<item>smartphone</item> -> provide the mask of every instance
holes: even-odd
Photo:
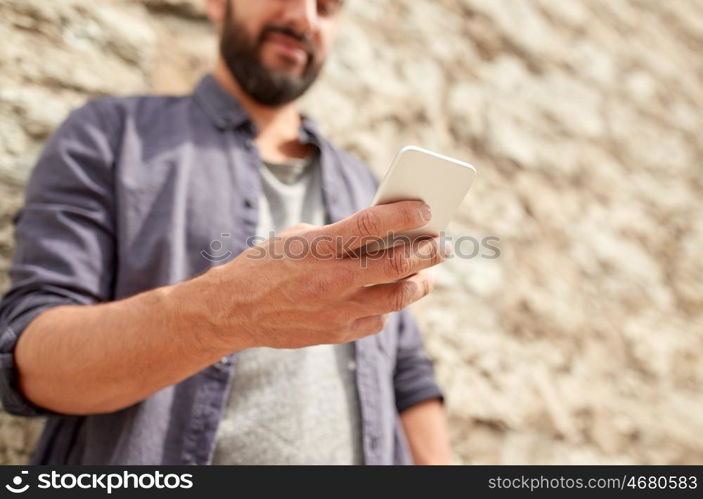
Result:
[[[432,211],[432,220],[424,226],[402,234],[412,240],[416,238],[439,235],[447,226],[468,192],[477,174],[476,168],[471,164],[415,146],[407,146],[399,151],[381,182],[371,206],[405,200],[421,200],[428,204]]]

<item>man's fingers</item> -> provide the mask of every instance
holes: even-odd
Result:
[[[431,213],[429,207],[423,201],[401,201],[399,202],[373,206],[360,211],[340,221],[322,228],[314,232],[314,236],[321,237],[321,244],[316,248],[319,252],[331,255],[344,256],[371,242],[386,238],[391,233],[397,234],[426,225],[431,220]],[[323,239],[329,240],[325,243]]]
[[[360,290],[354,299],[364,312],[370,314],[355,320],[348,329],[355,339],[380,332],[384,327],[390,313],[401,310],[430,293],[434,286],[434,277],[427,269],[397,282],[377,285]]]
[[[426,296],[431,292],[434,286],[434,279],[428,269],[396,282],[367,287],[360,289],[353,300],[362,307],[365,313],[372,314],[382,314],[401,310],[406,307]]]
[[[349,327],[349,332],[352,337],[349,341],[356,339],[378,333],[382,331],[389,316],[381,314],[382,315],[376,315],[364,317],[355,320]]]
[[[353,271],[354,285],[365,286],[394,282],[441,263],[452,252],[448,244],[441,248],[439,238],[433,238],[415,241],[411,244],[401,244],[374,254],[363,255],[359,258],[350,258],[338,262]]]

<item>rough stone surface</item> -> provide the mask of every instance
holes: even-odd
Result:
[[[454,236],[498,237],[499,258],[484,245],[475,259],[454,259],[440,269],[437,292],[414,307],[446,393],[457,461],[469,463],[703,463],[703,347],[703,141],[703,3],[686,0],[571,0],[421,0],[389,1],[355,0],[349,4],[335,54],[305,105],[332,137],[367,160],[381,175],[400,146],[414,143],[477,163],[480,177],[452,228]],[[215,43],[200,0],[62,0],[0,0],[0,237],[0,290],[8,285],[5,273],[12,249],[11,216],[21,203],[22,187],[46,137],[72,108],[94,95],[187,91],[212,61]],[[0,463],[24,463],[42,423],[1,415],[0,420]],[[474,251],[469,239],[461,252]]]

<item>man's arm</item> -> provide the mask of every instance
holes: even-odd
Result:
[[[249,346],[245,334],[233,335],[226,347],[215,339],[207,309],[197,297],[207,295],[205,280],[196,278],[185,283],[159,288],[125,299],[103,304],[57,306],[43,312],[30,323],[18,340],[14,352],[19,389],[33,404],[59,413],[86,414],[112,412],[147,397],[159,389],[182,380],[218,360],[226,354]]]
[[[418,465],[446,465],[452,463],[452,455],[445,412],[442,403],[437,399],[429,399],[410,407],[400,414],[401,420],[414,463]]]
[[[180,381],[231,352],[255,346],[297,348],[318,344],[347,342],[382,331],[386,313],[401,309],[426,295],[433,284],[422,270],[440,262],[443,257],[436,240],[429,240],[413,255],[400,248],[390,248],[386,257],[360,265],[357,257],[338,255],[336,240],[361,242],[364,238],[424,225],[418,202],[401,202],[367,209],[337,223],[323,227],[301,226],[281,234],[274,253],[268,255],[263,244],[250,248],[230,262],[186,282],[153,290],[116,302],[87,306],[62,306],[45,311],[30,323],[18,341],[15,354],[21,390],[34,404],[59,412],[84,414],[115,411],[135,403],[163,387]],[[306,238],[315,251],[301,259],[298,251],[291,257],[280,258],[290,236]],[[359,248],[352,244],[345,247],[353,250]]]
[[[443,395],[435,379],[433,364],[425,352],[420,329],[407,308],[399,313],[398,338],[394,382],[396,405],[411,452],[415,464],[451,464],[451,451],[443,405]]]

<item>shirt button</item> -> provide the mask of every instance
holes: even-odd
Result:
[[[348,363],[347,368],[348,366],[348,370],[353,371],[356,369],[356,363],[354,360],[350,360]]]
[[[379,445],[379,441],[378,437],[374,436],[372,437],[370,437],[369,441],[371,449],[375,450],[377,449]]]
[[[252,208],[253,206],[253,202],[250,198],[246,198],[244,201],[244,206],[247,208]]]

